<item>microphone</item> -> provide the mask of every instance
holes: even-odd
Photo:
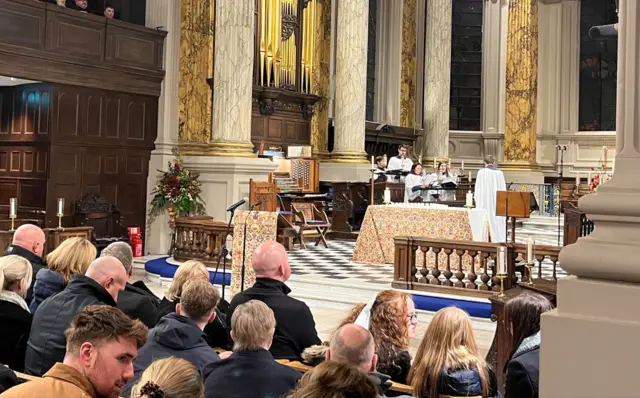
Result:
[[[250,206],[250,210],[252,210],[257,207],[261,205],[262,203],[263,202],[258,202]]]
[[[514,182],[509,182],[506,187],[507,192],[508,191],[513,183]]]
[[[228,212],[232,212],[245,203],[249,200],[247,197],[245,197],[230,206],[226,211]]]

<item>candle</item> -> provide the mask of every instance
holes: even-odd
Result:
[[[533,264],[533,241],[531,237],[529,237],[527,243],[527,264]]]
[[[473,195],[470,189],[466,194],[466,202],[465,206],[469,208],[473,207]]]
[[[437,168],[437,160],[434,156],[433,163],[433,167],[435,171]]]
[[[420,155],[418,160],[418,164],[422,164],[422,155]]]
[[[391,203],[391,195],[390,190],[389,188],[385,188],[384,193],[384,203],[388,204]]]
[[[473,176],[471,169],[469,172],[469,183],[473,182],[472,181],[472,174]]]
[[[387,156],[385,153],[383,156],[384,160],[384,164],[386,165],[387,163]]]
[[[579,186],[580,184],[580,173],[578,172],[576,172],[576,186]]]
[[[58,198],[57,215],[63,215],[64,213],[64,198]]]
[[[588,172],[587,185],[590,186],[591,186],[591,173],[590,171]]]
[[[497,273],[500,275],[505,275],[507,274],[506,269],[506,250],[504,246],[502,246],[498,248],[498,254]]]
[[[462,174],[464,174],[465,165],[464,164],[464,160],[461,161],[461,166]]]
[[[10,198],[10,213],[9,211],[10,218],[16,218],[17,216],[17,199],[15,198]]]
[[[375,166],[374,156],[371,156],[371,169],[374,169],[375,168],[374,164]]]

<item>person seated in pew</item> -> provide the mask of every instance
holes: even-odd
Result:
[[[378,357],[375,353],[375,342],[371,333],[366,329],[358,325],[350,324],[346,324],[339,328],[334,334],[331,340],[330,345],[326,353],[326,361],[335,361],[351,365],[368,374],[370,379],[375,383],[378,389],[379,397],[385,397],[385,394],[391,386],[390,377],[386,375],[376,372],[377,362]]]
[[[289,398],[378,398],[378,391],[376,385],[366,374],[355,367],[344,363],[333,361],[326,361],[305,374],[300,382],[298,387]]]
[[[437,398],[442,395],[457,397],[464,396],[499,397],[497,382],[495,373],[481,356],[478,350],[471,320],[465,312],[456,307],[448,307],[438,311],[430,322],[417,352],[409,377],[409,382],[413,387],[416,398]]]
[[[540,346],[541,342],[540,319],[542,314],[553,309],[552,304],[542,295],[535,293],[523,293],[507,301],[504,311],[506,326],[511,332],[511,340],[512,344],[505,368],[506,377],[505,398],[537,398],[539,393]]]
[[[97,251],[94,245],[86,239],[79,237],[73,237],[63,241],[57,248],[46,256],[47,260],[47,267],[40,270],[35,276],[35,283],[33,289],[33,298],[30,303],[29,308],[33,315],[41,303],[46,299],[62,291],[68,283],[73,275],[84,275],[92,261],[96,258]]]
[[[176,271],[170,286],[160,303],[156,315],[156,323],[166,315],[175,311],[176,305],[180,303],[180,299],[184,285],[187,281],[195,279],[210,280],[209,273],[205,265],[200,262],[193,260],[189,260],[180,265]],[[227,327],[227,317],[228,303],[221,299],[216,307],[216,315],[212,323],[206,325],[204,331],[208,345],[211,347],[226,347],[232,342]]]
[[[65,356],[65,332],[74,317],[86,307],[90,305],[103,304],[115,307],[119,292],[124,290],[128,276],[121,263],[115,257],[103,257],[95,260],[91,263],[85,275],[74,275],[63,291],[45,300],[39,307],[34,315],[25,357],[25,373],[36,376],[41,376],[51,369],[57,362],[61,362]]]
[[[291,269],[285,249],[281,244],[274,241],[266,241],[257,247],[252,256],[252,266],[255,272],[256,280],[255,285],[235,295],[232,300],[227,314],[228,319],[232,317],[235,310],[239,305],[254,299],[264,302],[274,313],[276,323],[273,343],[269,350],[275,359],[299,360],[303,351],[307,348],[322,343],[318,337],[313,316],[308,306],[303,302],[288,296],[291,290],[285,283],[291,277]]]
[[[42,257],[44,251],[46,240],[44,231],[36,225],[24,224],[17,228],[14,233],[11,245],[5,251],[4,255],[17,255],[26,259],[31,263],[33,276],[37,275],[40,270],[47,267]],[[31,284],[28,291],[25,301],[30,304],[33,296],[33,289],[36,278],[32,278]]]
[[[201,375],[199,369],[183,359],[171,357],[157,360],[150,365],[144,372],[141,377],[139,383],[134,386],[130,398],[203,398],[204,388]]]
[[[228,358],[210,365],[204,371],[207,376],[205,382],[205,398],[235,398],[278,397],[285,396],[294,388],[301,375],[298,371],[275,361],[269,350],[273,341],[276,324],[274,313],[266,304],[258,300],[251,300],[236,307],[231,320],[231,332],[234,343],[233,352]]]
[[[124,390],[124,395],[128,395],[133,385],[154,360],[173,356],[187,360],[194,365],[201,371],[208,365],[220,360],[218,355],[207,343],[203,331],[206,325],[212,322],[215,317],[215,308],[220,298],[218,290],[206,280],[197,279],[187,282],[184,286],[180,303],[176,305],[176,311],[165,315],[154,328],[150,330],[147,342],[139,351],[139,355],[134,362],[134,376],[128,383]]]
[[[156,324],[156,318],[158,307],[160,301],[142,281],[131,283],[127,282],[124,290],[118,296],[117,304],[120,309],[132,318],[141,320],[148,328],[153,328]],[[117,258],[123,266],[130,279],[133,272],[133,255],[131,247],[127,242],[113,242],[103,249],[100,255],[101,257],[110,256]]]
[[[65,333],[66,352],[61,362],[56,363],[42,378],[30,381],[11,388],[0,395],[3,398],[22,398],[27,397],[50,398],[120,398],[122,388],[133,375],[133,359],[137,356],[137,352],[147,339],[147,328],[140,322],[130,318],[117,308],[107,305],[92,305],[84,308],[67,324],[68,328]]]
[[[425,176],[423,174],[423,169],[421,164],[417,163],[412,165],[410,173],[405,178],[405,202],[420,202],[429,200],[427,193],[424,191],[435,178],[433,175]]]
[[[0,257],[0,361],[16,371],[22,372],[24,368],[25,353],[32,322],[32,315],[24,299],[31,283],[32,275],[31,264],[24,258],[14,255]]]
[[[0,364],[0,394],[9,389],[21,383],[14,371],[10,369],[1,363]]]
[[[386,157],[384,156],[377,156],[375,160],[376,160],[376,169],[374,170],[375,178],[375,182],[385,182],[389,179],[388,178],[386,174]]]

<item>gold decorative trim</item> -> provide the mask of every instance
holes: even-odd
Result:
[[[245,157],[249,158],[256,157],[255,153],[253,153],[253,144],[248,143],[226,142],[218,142],[216,143],[201,144],[195,143],[181,143],[179,146],[180,153],[184,156],[213,156],[236,157]]]
[[[314,115],[311,122],[311,137],[312,153],[314,158],[324,160],[330,158],[328,150],[329,108],[330,86],[331,30],[331,0],[314,0],[316,3],[315,54],[313,68],[312,93],[321,97],[316,106]]]
[[[416,75],[417,65],[417,5],[416,0],[403,0],[402,50],[401,59],[401,73],[400,124],[402,127],[413,128],[415,124],[417,73]]]
[[[500,164],[500,168],[504,171],[513,172],[539,172],[541,169],[539,165],[535,162],[527,161],[506,161]]]
[[[343,152],[335,152],[335,151],[331,153],[331,156],[328,162],[333,163],[341,163],[360,164],[364,164],[368,163],[367,156],[366,152],[351,152],[347,151]]]

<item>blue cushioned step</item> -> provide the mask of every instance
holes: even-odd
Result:
[[[158,275],[165,278],[173,278],[178,266],[167,262],[168,256],[156,259],[145,262],[145,270],[150,273]],[[223,280],[222,265],[221,263],[218,273],[214,279],[214,271],[210,270],[209,273],[209,278],[211,282],[217,285],[221,285]],[[227,272],[224,279],[226,286],[229,286],[231,282],[231,262],[227,260]]]

